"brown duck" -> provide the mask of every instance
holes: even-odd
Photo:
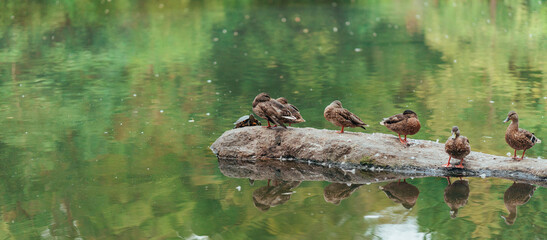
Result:
[[[343,108],[341,103],[339,100],[335,100],[329,105],[325,108],[324,112],[324,116],[326,120],[334,124],[334,125],[342,127],[341,131],[337,133],[344,133],[344,127],[360,127],[366,130],[365,126],[369,126],[363,122],[360,118],[346,109]]]
[[[449,158],[448,163],[443,165],[443,167],[449,167],[451,166],[450,162],[451,158],[460,159],[460,164],[455,167],[459,168],[463,168],[464,159],[470,152],[470,144],[468,139],[464,136],[460,136],[459,128],[455,125],[452,129],[452,136],[446,141],[445,146],[445,150],[447,154],[448,152]]]
[[[518,114],[514,111],[510,111],[507,117],[504,122],[511,120],[512,122],[506,130],[505,139],[508,145],[514,149],[514,154],[513,159],[519,160],[519,161],[523,159],[525,151],[533,146],[537,143],[541,143],[541,140],[537,138],[534,134],[524,129],[519,128],[518,121]],[[516,151],[519,150],[524,150],[521,159],[517,158]]]
[[[406,110],[401,114],[397,114],[392,116],[388,118],[384,118],[380,123],[380,124],[385,126],[392,131],[398,133],[399,137],[401,143],[407,144],[407,135],[414,135],[420,130],[421,126],[416,113],[411,110]],[[401,135],[405,135],[405,140],[401,139]]]
[[[457,218],[458,209],[466,205],[467,204],[470,191],[469,184],[468,180],[458,180],[452,183],[451,182],[449,177],[447,177],[448,182],[448,186],[444,189],[444,200],[446,204],[450,207],[450,214],[451,218]]]
[[[505,206],[509,212],[509,216],[502,216],[507,224],[510,225],[514,224],[517,216],[517,207],[526,203],[530,200],[533,194],[536,189],[536,187],[530,184],[524,183],[518,183],[514,182],[504,193],[504,200]]]
[[[281,97],[275,100],[282,104],[291,112],[292,116],[296,118],[295,120],[284,118],[281,121],[284,123],[288,123],[290,127],[292,123],[300,123],[305,122],[300,113],[298,108],[288,102],[284,97]]]
[[[268,120],[268,128],[271,128],[270,122],[273,122],[274,124],[282,126],[284,128],[286,128],[281,119],[287,119],[294,120],[296,119],[284,105],[273,99],[266,93],[259,93],[255,98],[252,105],[253,107],[253,112],[262,118]]]
[[[350,197],[353,193],[354,192],[362,186],[362,184],[352,184],[348,185],[343,183],[332,183],[330,184],[324,188],[324,198],[326,202],[329,202],[336,205],[339,205],[341,201],[345,199]]]
[[[380,190],[384,191],[388,198],[389,198],[396,203],[400,203],[404,207],[407,209],[411,209],[415,205],[418,198],[419,192],[418,188],[412,185],[407,183],[406,179],[402,182],[393,182],[388,184],[384,186],[379,186]]]

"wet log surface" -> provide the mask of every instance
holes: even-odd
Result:
[[[380,174],[380,178],[393,175],[393,179],[397,179],[401,176],[468,176],[497,177],[535,182],[540,182],[543,186],[547,180],[547,167],[545,159],[527,157],[521,161],[517,161],[505,156],[498,156],[472,151],[466,158],[464,163],[465,169],[445,168],[441,166],[449,159],[444,150],[444,143],[438,143],[426,140],[409,139],[410,146],[403,146],[395,135],[376,133],[370,134],[366,133],[350,132],[339,134],[332,130],[323,130],[311,128],[290,128],[286,129],[278,128],[269,129],[260,127],[246,127],[227,131],[211,145],[211,150],[223,161],[269,161],[271,165],[275,162],[288,161],[334,168],[345,173],[354,169],[376,174]],[[349,179],[345,181],[339,181],[335,179],[316,179],[334,182],[344,182],[367,183],[359,180]],[[451,164],[458,164],[460,160],[453,160]],[[304,176],[296,180],[306,180]],[[308,178],[313,177],[310,171]],[[470,146],[473,150],[473,141]]]

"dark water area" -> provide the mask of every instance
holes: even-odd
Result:
[[[521,127],[533,132],[542,140],[546,140],[547,72],[547,8],[542,1],[318,1],[133,1],[129,0],[73,1],[7,1],[0,2],[0,158],[0,239],[74,238],[81,239],[334,239],[395,239],[405,236],[409,239],[541,239],[547,237],[546,190],[539,185],[527,203],[516,206],[518,216],[511,226],[501,217],[510,215],[503,195],[514,183],[504,179],[464,178],[470,187],[468,201],[452,219],[443,195],[449,181],[444,178],[407,178],[405,182],[419,189],[419,195],[411,209],[387,197],[382,189],[390,182],[371,182],[355,188],[322,181],[283,182],[281,178],[269,183],[278,190],[267,189],[267,179],[257,179],[251,187],[248,179],[225,176],[219,169],[219,163],[208,147],[241,116],[251,113],[251,102],[259,92],[269,92],[273,97],[283,96],[298,107],[306,121],[301,127],[337,129],[322,116],[324,107],[336,98],[370,125],[365,132],[392,133],[376,123],[383,118],[410,108],[418,114],[423,128],[411,138],[445,142],[455,124],[470,141],[472,150],[504,156],[512,151],[503,138],[507,125],[501,122],[510,110],[518,111]],[[325,188],[349,195],[337,205],[325,200]],[[525,152],[528,158],[545,157],[545,141]],[[277,193],[282,193],[275,202],[267,199]],[[253,198],[262,200],[262,208],[257,208]],[[279,203],[264,211],[268,202]]]

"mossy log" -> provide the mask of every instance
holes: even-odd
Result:
[[[426,140],[409,139],[409,145],[405,146],[400,143],[397,136],[378,133],[347,132],[340,134],[335,131],[310,128],[280,128],[246,127],[227,131],[211,145],[211,150],[220,159],[245,160],[293,161],[330,167],[336,167],[348,170],[353,169],[397,173],[405,175],[440,176],[466,176],[499,177],[520,180],[547,182],[547,167],[545,159],[526,157],[523,161],[518,161],[506,156],[498,156],[473,151],[465,158],[464,169],[452,168],[445,168],[441,166],[449,159],[444,150],[444,144]],[[452,163],[456,165],[460,161],[453,159]]]

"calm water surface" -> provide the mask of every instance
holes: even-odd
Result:
[[[257,208],[252,195],[268,184],[258,180],[251,186],[246,178],[228,178],[220,172],[217,159],[207,147],[238,118],[251,112],[251,101],[257,93],[265,91],[276,97],[284,96],[300,108],[307,122],[299,126],[336,129],[322,117],[323,108],[336,98],[372,126],[366,132],[390,132],[376,123],[382,118],[410,108],[417,112],[424,127],[414,138],[445,142],[454,124],[470,139],[473,150],[500,155],[510,152],[502,136],[508,124],[501,123],[509,110],[517,110],[521,125],[546,141],[547,85],[547,5],[541,1],[358,1],[175,1],[58,1],[44,2],[7,0],[0,3],[0,161],[0,239],[72,238],[89,239],[295,239],[393,239],[399,237],[437,239],[519,239],[544,239],[547,235],[546,190],[539,186],[529,202],[518,207],[518,217],[513,225],[507,225],[500,216],[509,214],[502,197],[513,181],[498,179],[469,179],[469,200],[453,220],[443,196],[448,181],[443,178],[416,178],[406,180],[421,192],[410,210],[389,199],[381,189],[387,182],[361,186],[337,205],[325,201],[324,192],[329,183],[305,181],[289,188],[291,198],[267,210]],[[546,157],[543,142],[526,152],[527,158]]]

